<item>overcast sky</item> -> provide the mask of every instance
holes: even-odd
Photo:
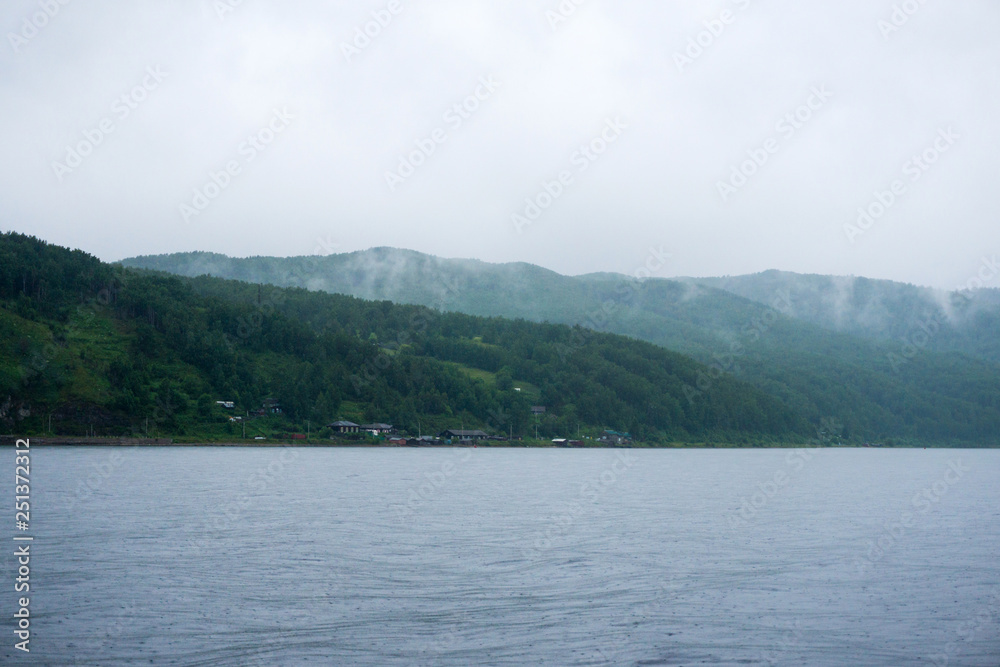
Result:
[[[5,0],[0,10],[4,41],[0,48],[0,226],[115,260],[134,255],[205,249],[232,255],[301,255],[394,246],[442,256],[532,262],[569,275],[603,270],[633,273],[656,247],[673,255],[657,275],[732,275],[774,268],[799,272],[863,275],[951,288],[966,281],[1000,246],[998,189],[1000,120],[1000,4],[993,0],[690,1],[616,0],[376,0],[334,1],[190,0],[147,2]],[[873,216],[858,222],[860,207]]]

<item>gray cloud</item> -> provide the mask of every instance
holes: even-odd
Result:
[[[198,249],[241,255],[303,255],[320,246],[346,251],[386,245],[457,257],[533,262],[564,273],[635,270],[651,244],[665,245],[673,254],[669,275],[724,275],[775,268],[803,272],[866,275],[951,288],[973,276],[983,255],[1000,249],[994,181],[1000,101],[1000,7],[988,0],[830,3],[751,0],[681,2],[528,0],[503,4],[471,0],[400,1],[393,14],[387,1],[341,2],[244,0],[219,17],[220,1],[130,2],[5,2],[0,15],[5,42],[0,48],[0,139],[7,153],[0,167],[0,226],[92,252],[103,258]],[[562,171],[570,171],[574,181],[520,235],[511,220]],[[843,229],[899,178],[907,189],[853,244]],[[914,182],[904,175],[904,163],[932,145],[939,130],[951,127],[961,138]],[[617,116],[629,127],[583,172],[573,156]],[[439,129],[446,137],[393,192],[385,177]],[[778,147],[724,203],[717,188],[770,140]],[[807,102],[816,86],[825,86],[833,95],[790,135],[779,123]],[[53,166],[100,128],[113,128],[61,181]],[[493,76],[501,85],[456,124],[444,114],[476,93],[481,77]],[[294,119],[258,151],[248,138],[264,141],[276,110],[287,109]],[[378,18],[376,35],[348,59],[343,46]],[[179,207],[196,202],[195,188],[212,193],[218,195],[186,222]],[[895,6],[917,10],[885,36]],[[553,18],[561,5],[577,7],[562,21]],[[166,74],[152,89],[147,67]],[[234,161],[239,172],[219,176]]]

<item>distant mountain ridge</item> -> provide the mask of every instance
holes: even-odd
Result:
[[[883,280],[874,280],[865,278],[799,274],[777,271],[723,278],[685,278],[679,280],[714,287],[759,302],[764,302],[779,293],[788,293],[790,306],[788,316],[834,331],[844,332],[877,340],[891,340],[933,351],[954,351],[1000,364],[1000,288],[971,288],[977,284],[991,284],[978,277],[983,274],[1000,286],[1000,268],[991,258],[984,258],[981,272],[974,275],[961,290],[948,291]]]
[[[491,264],[475,260],[444,259],[413,251],[380,248],[338,255],[285,258],[257,257],[237,259],[202,252],[130,258],[122,264],[190,276],[205,275],[346,294],[363,298],[429,306],[446,311],[576,325],[644,340],[690,356],[710,366],[714,377],[729,373],[749,382],[813,420],[836,418],[850,430],[872,434],[934,432],[944,410],[973,419],[1000,389],[1000,336],[994,290],[974,290],[959,311],[947,312],[940,293],[897,283],[770,272],[733,278],[639,280],[609,273],[569,277],[529,264]],[[711,376],[692,389],[695,397],[712,392]],[[920,330],[928,313],[939,319]]]
[[[648,279],[642,282],[623,274],[597,273],[571,277],[528,263],[493,264],[472,259],[445,259],[413,251],[382,247],[337,255],[278,258],[268,257],[232,258],[220,254],[199,252],[137,257],[122,260],[122,264],[189,276],[206,275],[351,295],[362,298],[428,306],[476,315],[514,317],[588,326],[587,307],[600,304],[625,284],[631,292],[650,296],[642,317],[630,311],[628,323],[608,322],[608,329],[688,352],[697,352],[699,336],[693,330],[671,331],[678,323],[654,333],[641,331],[664,323],[654,316],[656,300],[669,292],[679,299],[694,298],[715,300],[709,309],[725,306],[725,294],[770,306],[778,295],[788,294],[784,315],[828,330],[878,340],[900,341],[919,332],[922,324],[938,329],[922,350],[959,353],[1000,364],[1000,289],[974,289],[962,294],[890,281],[853,277],[798,274],[773,270],[755,274],[721,278]],[[710,291],[679,291],[678,285],[706,287]]]

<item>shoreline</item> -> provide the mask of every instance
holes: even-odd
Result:
[[[13,445],[18,440],[28,440],[33,446],[52,447],[58,446],[79,447],[223,447],[229,448],[248,447],[360,448],[435,449],[468,448],[473,447],[487,449],[557,449],[580,450],[609,449],[671,449],[742,449],[753,450],[776,449],[948,449],[1000,449],[1000,444],[976,447],[965,445],[948,446],[944,445],[910,445],[890,447],[867,447],[860,445],[819,446],[807,443],[780,443],[756,446],[728,443],[687,443],[612,445],[597,445],[581,447],[565,447],[542,442],[513,444],[456,444],[434,443],[418,446],[340,441],[311,441],[280,439],[235,442],[177,441],[171,438],[110,438],[61,436],[49,437],[11,436],[0,436],[0,445]]]

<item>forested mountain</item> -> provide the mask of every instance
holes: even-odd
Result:
[[[623,334],[687,354],[709,366],[712,377],[724,373],[751,383],[814,424],[824,417],[837,419],[849,435],[871,439],[921,437],[938,441],[954,439],[996,442],[1000,391],[1000,367],[992,354],[1000,339],[994,290],[978,290],[957,298],[950,314],[972,326],[930,321],[925,332],[918,325],[929,297],[918,289],[889,283],[897,296],[883,301],[882,329],[875,329],[874,305],[863,318],[866,286],[876,281],[855,280],[855,315],[838,322],[825,315],[833,307],[815,296],[825,290],[810,291],[794,279],[772,281],[635,279],[611,273],[569,277],[527,264],[496,265],[470,260],[447,260],[414,252],[381,248],[368,251],[320,257],[234,259],[202,252],[130,259],[124,263],[190,276],[206,274],[425,305],[451,311],[580,325],[593,330]],[[715,381],[702,377],[696,395],[711,395]],[[746,294],[734,293],[738,284]]]
[[[788,315],[831,330],[849,333],[874,339],[906,341],[932,351],[955,351],[1000,364],[1000,290],[988,285],[1000,286],[1000,268],[992,258],[983,258],[983,262],[963,285],[950,292],[889,281],[852,277],[805,275],[776,271],[734,277],[682,279],[686,282],[718,288],[765,304],[777,294],[787,294],[789,299]]]
[[[463,427],[526,435],[535,428],[531,405],[545,405],[547,413],[537,421],[540,435],[572,435],[612,428],[651,442],[712,440],[745,443],[807,440],[818,429],[803,414],[747,384],[727,376],[713,378],[711,391],[691,392],[711,370],[683,355],[637,340],[560,325],[442,313],[423,307],[210,278],[186,279],[106,264],[80,251],[71,251],[17,234],[0,234],[0,419],[6,432],[30,433],[53,432],[111,434],[155,432],[169,434],[238,433],[214,401],[234,400],[238,414],[280,404],[281,412],[272,426],[298,430],[342,417],[390,422],[410,431]]]

